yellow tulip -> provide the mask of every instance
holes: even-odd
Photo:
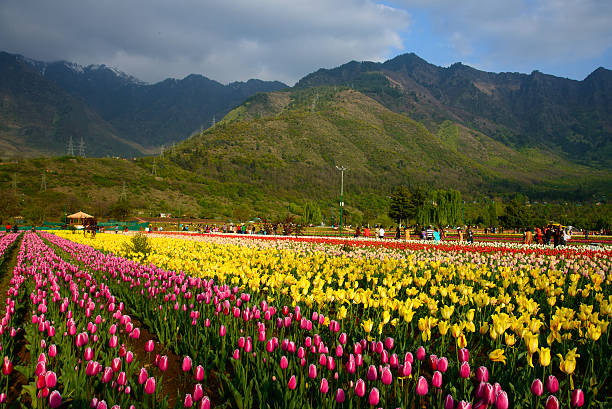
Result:
[[[497,349],[493,351],[492,351],[489,355],[490,360],[494,362],[502,362],[505,366],[506,362],[506,358],[504,355],[504,350],[502,349]]]
[[[362,325],[362,327],[366,333],[370,333],[373,327],[373,322],[370,318],[369,320],[364,320],[361,325]]]
[[[505,333],[504,336],[506,345],[509,346],[514,346],[516,342],[516,338],[515,338],[514,334],[509,334]]]
[[[565,360],[561,354],[557,354],[561,361],[560,364],[560,370],[565,373],[569,375],[573,373],[576,367],[576,358],[581,356],[576,353],[577,347],[567,352]]]
[[[541,366],[545,367],[551,364],[551,357],[550,348],[541,347],[539,351],[539,361]]]

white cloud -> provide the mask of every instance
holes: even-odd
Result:
[[[284,81],[291,84],[304,75],[321,67],[335,66],[351,60],[383,60],[393,50],[402,49],[402,41],[399,33],[408,26],[408,12],[368,0],[310,0],[294,1],[272,0],[205,0],[139,0],[117,1],[67,0],[3,0],[0,4],[0,50],[21,53],[32,58],[46,60],[65,59],[83,64],[102,63],[114,66],[146,81],[157,81],[170,76],[180,78],[191,73],[199,73],[223,82],[255,78]]]

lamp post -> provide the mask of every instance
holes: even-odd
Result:
[[[465,200],[463,200],[462,203],[462,214],[463,224],[465,227]]]
[[[336,169],[340,171],[341,173],[341,186],[340,207],[340,237],[342,237],[343,219],[343,205],[344,207],[343,198],[343,174],[345,170],[349,169],[343,166],[336,166]]]

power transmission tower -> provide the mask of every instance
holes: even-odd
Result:
[[[318,98],[318,93],[316,93],[313,99],[311,106],[311,112],[314,112],[317,102]]]
[[[67,155],[70,156],[74,156],[74,147],[73,140],[72,136],[70,136],[67,148]]]
[[[152,174],[153,176],[157,176],[157,169],[156,158],[153,158]]]
[[[127,200],[127,193],[126,184],[124,180],[121,191],[120,196],[119,195],[120,200]]]
[[[44,172],[43,172],[41,180],[41,184],[40,191],[45,192],[46,192],[47,187],[46,180],[46,176]]]
[[[214,128],[216,124],[216,118],[213,114],[213,117],[211,123],[211,127]]]
[[[85,144],[83,138],[84,137],[81,137],[79,147],[79,156],[81,157],[85,157]]]
[[[165,149],[164,145],[161,145],[160,157],[161,156],[165,155],[164,154]]]

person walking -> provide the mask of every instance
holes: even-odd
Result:
[[[379,231],[379,239],[384,239],[385,231],[382,225],[381,224]]]
[[[401,236],[400,228],[399,224],[396,228],[395,237],[396,240],[399,240]]]

